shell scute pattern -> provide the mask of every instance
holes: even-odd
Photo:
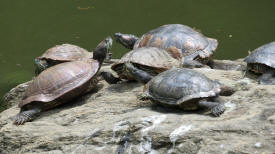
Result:
[[[99,68],[99,64],[96,60],[92,60],[86,61],[77,61],[65,63],[60,64],[55,67],[52,67],[42,72],[39,76],[35,78],[33,82],[30,86],[25,93],[22,101],[20,102],[19,107],[21,107],[27,104],[35,101],[42,102],[49,102],[58,98],[74,89],[79,87],[87,82],[96,74]],[[69,67],[71,69],[65,69]]]
[[[173,46],[178,49],[182,52],[182,56],[187,56],[195,52],[200,51],[200,56],[204,57],[208,57],[212,55],[214,50],[216,49],[218,44],[217,40],[205,37],[200,33],[195,31],[191,28],[187,26],[179,24],[172,24],[168,25],[165,25],[158,28],[150,31],[142,36],[140,40],[135,43],[134,48],[134,49],[142,47],[157,47],[166,50],[170,47]]]
[[[167,71],[161,73],[150,81],[147,86],[146,93],[155,100],[163,104],[179,105],[183,103],[192,99],[198,99],[202,98],[213,97],[217,95],[220,91],[220,85],[216,82],[211,80],[204,75],[189,69],[174,68]]]
[[[116,71],[117,66],[126,63],[124,62],[129,62],[150,67],[154,69],[157,69],[166,70],[172,67],[180,66],[180,62],[173,58],[164,50],[157,48],[152,47],[150,48],[139,48],[131,51],[124,55],[119,61],[119,62],[113,65],[112,64],[112,69]]]
[[[75,45],[67,44],[61,44],[63,45],[58,45],[54,47],[47,50],[42,56],[38,57],[38,59],[47,59],[61,61],[68,61],[79,60],[87,58],[89,59],[94,57],[93,56],[92,52],[87,51],[87,50]]]
[[[270,43],[269,43],[262,46],[254,50],[251,54],[246,57],[244,61],[250,64],[263,64],[274,69],[275,67],[275,41]]]

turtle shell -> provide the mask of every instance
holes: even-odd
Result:
[[[137,66],[144,68],[150,69],[158,73],[162,72],[173,67],[179,67],[181,63],[177,60],[171,57],[165,50],[153,47],[145,47],[143,48],[138,48],[131,51],[127,53],[116,63],[112,65],[111,69],[117,72],[120,77],[121,72],[122,74],[123,72],[123,67],[120,67],[126,62],[130,62]]]
[[[67,62],[56,65],[44,71],[36,77],[32,83],[27,89],[24,95],[22,100],[19,104],[19,107],[23,107],[25,105],[33,102],[37,103],[41,103],[41,105],[45,105],[46,108],[50,108],[55,104],[50,104],[46,102],[52,102],[55,100],[62,103],[82,94],[87,91],[87,88],[90,88],[93,78],[99,69],[100,65],[98,61],[90,59],[85,61],[79,61]]]
[[[189,55],[195,52],[199,52],[200,57],[203,58],[207,58],[211,56],[218,45],[218,43],[216,39],[208,38],[204,36],[200,33],[187,26],[179,24],[171,24],[167,25],[164,25],[150,31],[143,35],[140,40],[137,41],[134,46],[134,49],[142,47],[149,47],[147,46],[161,48],[165,50],[171,54],[174,58],[184,57]]]
[[[75,45],[69,44],[61,44],[63,45],[58,45],[54,47],[47,50],[42,56],[38,57],[38,59],[45,59],[57,61],[64,61],[62,62],[71,61],[85,59],[89,59],[93,58],[93,53],[88,51],[87,50]]]
[[[256,49],[249,55],[243,60],[249,64],[256,64],[258,65],[263,64],[269,67],[274,69],[275,67],[275,42],[271,42],[271,43],[266,44]],[[256,69],[255,71],[257,71]]]
[[[211,80],[204,75],[190,69],[173,68],[161,73],[157,76],[152,79],[146,86],[146,93],[152,100],[165,105],[180,106],[186,109],[196,109],[197,107],[196,101],[191,100],[197,100],[202,98],[213,97],[217,95],[221,91],[219,83]]]

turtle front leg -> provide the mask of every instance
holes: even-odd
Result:
[[[153,77],[153,76],[148,73],[147,72],[135,67],[132,63],[128,62],[126,64],[125,62],[125,67],[127,72],[134,78],[139,82],[145,84],[150,81]]]
[[[119,82],[119,81],[123,81],[122,80],[114,76],[112,73],[108,72],[101,72],[101,75],[106,82],[110,84],[115,84]]]
[[[49,65],[46,60],[41,60],[36,58],[34,61],[35,67],[35,75],[37,76],[38,75],[43,71],[49,67]]]
[[[200,100],[202,101],[199,101],[198,105],[200,106],[198,107],[210,109],[212,114],[217,117],[224,113],[224,112],[226,109],[225,105],[222,103],[216,102],[212,102],[204,100]]]
[[[126,48],[131,49],[133,49],[134,45],[139,38],[137,36],[130,34],[115,33],[114,36],[116,41],[122,45]]]
[[[17,114],[14,118],[13,124],[17,125],[21,125],[25,123],[26,122],[31,121],[36,117],[38,116],[41,111],[41,109],[37,108],[33,108],[35,109],[25,110],[27,111],[22,111],[22,108],[20,112],[20,113]]]
[[[143,101],[151,100],[150,99],[151,97],[146,93],[141,93],[137,95],[137,99]]]
[[[267,85],[274,85],[275,83],[275,72],[271,70],[267,72],[262,75],[258,78],[260,84]]]

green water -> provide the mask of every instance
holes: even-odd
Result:
[[[204,35],[218,39],[219,46],[215,54],[215,58],[220,59],[233,59],[245,57],[248,51],[264,44],[275,40],[275,0],[176,0],[71,0],[0,0],[0,37],[0,97],[16,85],[31,79],[33,75],[33,59],[41,54],[47,49],[57,44],[70,43],[78,45],[91,51],[103,38],[116,32],[130,33],[141,35],[149,30],[164,24],[175,23],[185,24],[200,30]],[[113,49],[113,57],[118,58],[128,51],[118,44],[114,44]]]

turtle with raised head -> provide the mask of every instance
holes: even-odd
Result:
[[[219,116],[225,111],[225,107],[223,103],[218,102],[218,97],[221,90],[221,84],[217,81],[213,81],[201,73],[199,73],[190,69],[184,68],[185,69],[177,68],[173,68],[161,73],[148,82],[145,87],[146,87],[144,94],[140,96],[140,99],[149,99],[153,102],[158,103],[165,106],[179,107],[185,110],[195,110],[199,108],[205,108],[210,109],[212,114],[215,116]]]
[[[253,72],[258,74],[262,74],[258,79],[260,84],[275,84],[275,42],[271,42],[271,43],[266,44],[256,49],[243,60],[247,63],[247,70],[249,70]]]
[[[86,59],[79,61],[75,61],[62,63],[49,68],[38,75],[26,90],[22,100],[19,104],[20,109],[21,107],[20,113],[17,114],[14,119],[14,124],[19,125],[23,124],[28,121],[30,121],[37,117],[42,111],[50,109],[58,105],[66,103],[75,98],[86,93],[91,90],[96,86],[97,82],[97,78],[98,72],[106,56],[109,51],[111,44],[111,39],[108,37],[97,46],[94,51],[92,59]]]
[[[75,45],[69,44],[61,44],[63,45],[58,45],[49,49],[39,57],[35,58],[34,62],[35,64],[35,74],[37,75],[46,69],[57,64],[59,64],[65,62],[74,61],[78,60],[89,59],[93,58],[93,53],[88,51],[87,50]],[[110,53],[107,53],[107,55],[106,59],[109,60],[110,58]],[[107,38],[110,39],[111,41],[111,38]]]
[[[125,47],[129,49],[135,49],[143,47],[155,47],[160,48],[165,50],[173,57],[177,59],[181,59],[184,67],[201,67],[208,63],[217,47],[218,43],[216,39],[210,38],[204,36],[200,33],[185,25],[177,24],[167,24],[169,25],[164,25],[150,31],[144,34],[139,38],[137,36],[130,34],[115,33],[114,37],[115,37],[116,41],[123,45]]]
[[[146,83],[154,76],[160,73],[173,67],[180,67],[180,62],[172,57],[164,50],[159,48],[153,47],[145,47],[141,48],[138,48],[131,51],[127,53],[116,63],[111,66],[111,69],[115,71],[118,74],[119,78],[117,78],[109,72],[103,72],[101,73],[103,78],[110,84],[114,84],[118,82],[122,79],[131,80],[136,80],[142,83]]]

